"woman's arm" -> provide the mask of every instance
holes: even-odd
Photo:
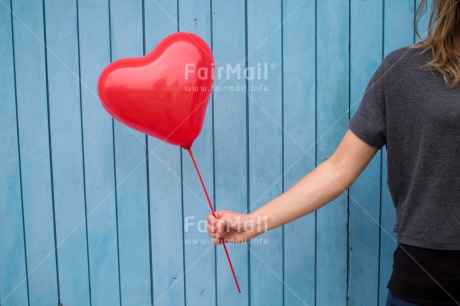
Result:
[[[378,149],[365,143],[349,130],[348,130],[333,155],[300,180],[287,191],[250,214],[241,214],[226,210],[216,212],[217,218],[209,214],[207,227],[209,234],[213,238],[213,243],[220,243],[222,238],[227,242],[244,242],[266,231],[285,224],[310,213],[318,209],[333,200],[349,187],[355,180],[368,164],[376,153]]]

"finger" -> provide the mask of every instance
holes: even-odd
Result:
[[[225,234],[224,232],[216,232],[214,233],[216,237],[217,238],[223,238]]]
[[[211,214],[209,214],[206,219],[208,224],[214,225],[214,224],[216,220],[216,218]]]
[[[213,238],[217,238],[217,237],[216,233],[208,232],[209,237]]]
[[[216,232],[219,233],[223,233],[225,230],[227,225],[227,221],[226,218],[221,218],[223,219],[218,219],[218,220],[215,224]]]
[[[206,224],[207,231],[211,233],[215,233],[217,231],[215,226],[208,224]]]
[[[223,217],[228,211],[226,210],[220,210],[222,211],[218,211],[214,212],[215,216],[215,218],[219,219]]]
[[[214,238],[213,240],[212,238],[212,243],[216,245],[221,243],[221,240],[218,238]]]

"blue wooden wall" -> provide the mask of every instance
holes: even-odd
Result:
[[[97,79],[101,71],[111,60],[145,54],[165,36],[178,30],[197,33],[211,45],[218,66],[256,67],[260,62],[269,64],[268,79],[220,79],[214,84],[222,89],[213,93],[202,132],[194,146],[194,151],[217,210],[253,211],[294,184],[298,179],[330,156],[347,129],[349,119],[357,109],[367,82],[385,55],[395,49],[415,42],[412,22],[417,1],[411,0],[210,0],[0,0],[0,305],[132,305],[384,305],[395,245],[393,230],[394,210],[386,183],[386,151],[379,152],[362,175],[347,192],[317,212],[261,236],[257,243],[228,246],[243,292],[237,295],[222,248],[214,247],[203,228],[195,225],[208,214],[207,204],[190,160],[180,149],[133,131],[112,120],[100,105],[96,92]],[[227,90],[224,86],[246,87],[246,91]],[[265,86],[269,91],[253,90]]]

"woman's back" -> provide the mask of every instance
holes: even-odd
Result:
[[[421,53],[421,49],[406,47],[390,53],[384,60],[370,81],[358,110],[350,122],[350,130],[367,143],[379,148],[385,145],[388,153],[388,184],[396,210],[396,220],[395,231],[397,236],[398,246],[394,254],[393,274],[388,286],[391,292],[409,302],[423,304],[442,305],[442,301],[460,300],[460,267],[458,263],[460,256],[460,161],[458,157],[460,150],[460,86],[448,87],[439,71],[425,67],[433,59],[430,52]]]
[[[460,249],[460,146],[460,86],[449,88],[438,71],[426,68],[426,64],[431,60],[430,52],[421,53],[420,49],[405,47],[390,53],[384,60],[371,80],[358,110],[350,122],[350,129],[359,137],[369,144],[379,147],[386,145],[388,156],[388,184],[396,210],[397,219],[395,229],[399,242],[426,248],[452,250]]]

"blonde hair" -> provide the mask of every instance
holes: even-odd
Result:
[[[417,27],[421,17],[426,13],[427,7],[427,0],[421,0],[416,12],[416,17],[414,21],[415,32],[421,41],[413,46],[422,49],[422,53],[431,50],[433,57],[431,61],[427,64],[428,67],[436,69],[441,73],[447,85],[451,86],[460,85],[460,0],[432,0],[432,4],[428,28],[428,34],[426,38],[422,38]]]

